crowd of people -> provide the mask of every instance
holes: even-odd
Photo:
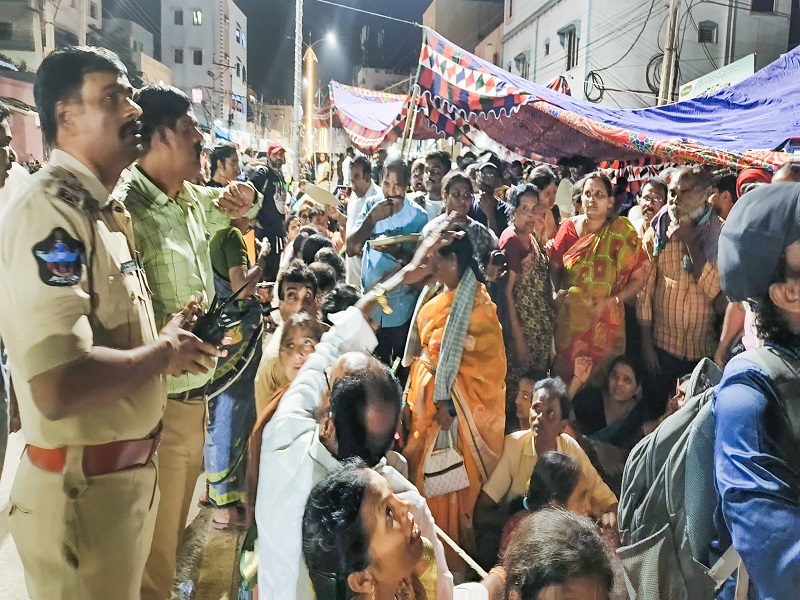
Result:
[[[321,155],[314,179],[293,187],[283,174],[287,150],[274,142],[260,159],[222,142],[206,153],[189,98],[175,88],[156,84],[132,91],[123,64],[110,52],[85,47],[57,50],[40,65],[34,91],[50,159],[36,174],[16,181],[6,176],[14,160],[8,111],[0,110],[0,231],[0,335],[9,361],[4,371],[27,443],[11,496],[10,523],[32,598],[170,598],[176,575],[176,558],[197,480],[204,475],[214,528],[246,531],[242,590],[264,599],[637,598],[613,551],[621,545],[618,511],[627,489],[623,474],[629,451],[684,405],[685,379],[705,357],[725,371],[713,401],[715,518],[714,558],[734,547],[749,575],[750,598],[791,598],[800,582],[800,455],[795,369],[800,363],[800,163],[787,162],[778,169],[717,170],[698,165],[670,166],[645,181],[603,171],[581,156],[552,165],[503,161],[491,152],[454,157],[439,149],[412,161],[380,151],[373,161],[350,147],[334,166]],[[779,372],[749,350],[770,348],[789,366]],[[721,597],[731,598],[743,577],[725,580]]]

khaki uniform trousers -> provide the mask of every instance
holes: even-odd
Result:
[[[150,554],[146,563],[141,592],[141,600],[170,600],[176,572],[177,550],[182,540],[191,503],[197,482],[203,471],[203,453],[207,413],[205,400],[194,399],[185,402],[168,399],[164,417],[161,443],[158,451],[159,463],[159,487],[161,495]]]
[[[138,600],[143,571],[150,548],[159,497],[156,459],[145,466],[88,478],[83,475],[81,465],[82,456],[80,447],[68,451],[66,474],[49,473],[31,464],[25,454],[21,460],[11,494],[10,530],[23,564],[27,589],[32,600],[92,600],[103,599]]]

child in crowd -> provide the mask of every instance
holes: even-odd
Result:
[[[577,461],[569,455],[555,451],[551,451],[544,454],[537,462],[531,475],[528,491],[526,496],[513,499],[509,505],[509,512],[513,515],[504,526],[501,538],[499,557],[502,559],[510,537],[524,517],[547,507],[569,509],[575,506],[582,506],[585,501],[585,488],[579,485],[580,470]]]

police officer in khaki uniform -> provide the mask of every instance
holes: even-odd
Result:
[[[121,172],[139,153],[138,118],[142,111],[133,101],[125,67],[113,53],[88,47],[72,47],[53,52],[38,69],[34,91],[45,140],[52,149],[49,164],[14,194],[0,227],[0,333],[7,347],[27,445],[11,492],[10,529],[23,563],[29,595],[35,600],[138,599],[143,569],[151,543],[158,501],[156,450],[166,398],[164,374],[208,372],[221,352],[204,344],[184,328],[196,315],[191,305],[156,332],[146,280],[135,253],[130,216],[122,204],[108,198]]]

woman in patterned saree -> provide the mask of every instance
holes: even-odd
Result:
[[[508,308],[509,329],[506,333],[506,347],[510,359],[506,382],[507,388],[507,424],[509,431],[518,430],[515,403],[519,382],[523,375],[531,370],[546,373],[550,363],[554,324],[554,314],[552,304],[552,288],[548,272],[548,257],[543,243],[546,239],[546,223],[545,218],[548,208],[542,200],[540,191],[532,184],[521,183],[509,189],[509,203],[513,209],[512,222],[500,237],[500,248],[508,260],[509,271],[506,292],[506,304]]]
[[[617,217],[613,211],[614,203],[611,182],[602,172],[594,172],[584,179],[582,191],[582,203],[584,214],[565,220],[559,229],[550,253],[550,273],[555,289],[558,309],[555,338],[556,356],[553,367],[554,374],[570,382],[575,358],[579,356],[588,356],[594,361],[590,379],[599,384],[613,358],[624,353],[625,345],[624,304],[634,299],[646,282],[649,264],[634,227],[625,217]]]
[[[406,423],[410,417],[410,429],[404,454],[408,462],[411,480],[426,497],[435,522],[469,554],[474,550],[472,513],[482,485],[493,471],[501,452],[504,437],[506,360],[501,331],[495,308],[485,288],[482,271],[473,254],[473,247],[462,225],[454,225],[455,237],[450,245],[442,247],[432,266],[432,275],[446,290],[422,306],[409,338],[421,344],[421,355],[411,366],[408,391]],[[426,494],[425,463],[432,450],[450,447],[451,438],[453,448],[463,457],[468,483],[464,489],[436,496],[430,489]],[[454,574],[466,570],[462,562],[449,554],[447,560]]]

